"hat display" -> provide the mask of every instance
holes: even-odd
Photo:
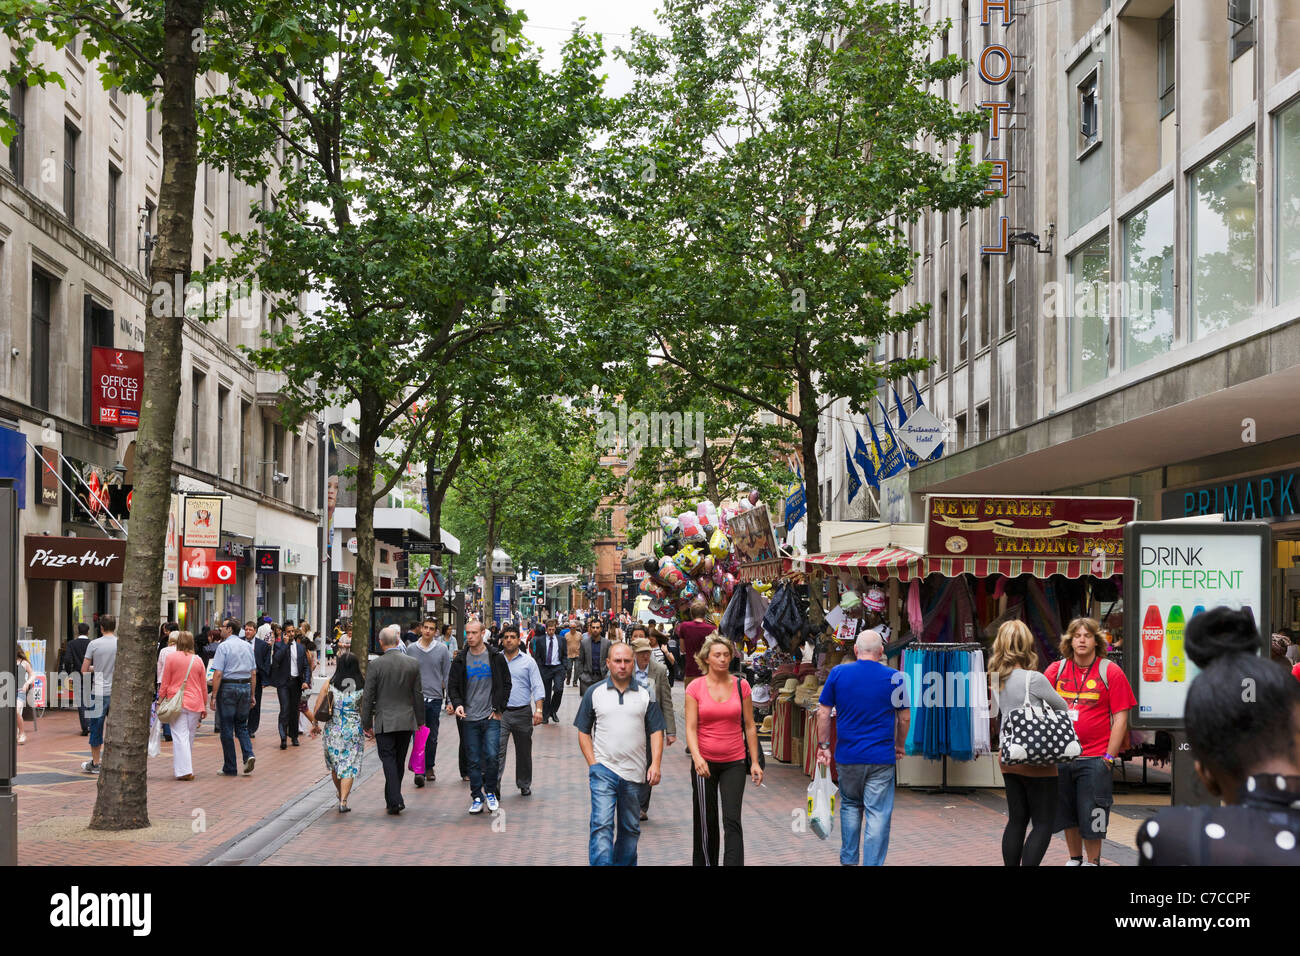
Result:
[[[639,638],[632,642],[632,648],[634,653],[649,652],[652,648],[650,642],[644,638]]]
[[[860,606],[862,600],[854,590],[847,590],[841,595],[840,608],[846,611],[852,610]]]
[[[878,612],[883,612],[886,605],[886,599],[885,592],[878,587],[872,587],[867,593],[865,601],[865,605],[869,611]]]
[[[760,727],[759,732],[763,734],[771,734],[773,725],[773,717],[770,715],[764,717]]]
[[[785,683],[779,695],[779,699],[788,700],[794,696],[798,687],[798,681],[793,678],[789,678]]]

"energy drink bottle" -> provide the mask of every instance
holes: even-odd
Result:
[[[1144,682],[1160,682],[1163,677],[1163,650],[1164,628],[1158,606],[1152,605],[1147,608],[1142,629],[1142,678]]]
[[[1189,682],[1195,679],[1200,672],[1200,668],[1194,662],[1189,659],[1186,664],[1187,672],[1186,680]],[[1206,609],[1203,605],[1197,605],[1188,620],[1194,619],[1198,615],[1204,613]]]
[[[1184,632],[1185,626],[1181,606],[1175,605],[1169,611],[1166,628],[1166,640],[1168,644],[1169,661],[1167,675],[1167,680],[1171,682],[1182,682],[1186,680],[1186,673],[1184,643]]]

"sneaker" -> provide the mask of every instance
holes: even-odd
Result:
[[[245,761],[243,769],[244,774],[251,774],[254,768],[255,762],[255,756],[249,756]]]
[[[433,769],[429,769],[426,775],[428,783],[432,783],[436,781],[436,774]]]
[[[416,788],[423,788],[425,785],[425,779],[424,775],[420,774],[415,774],[413,780]]]
[[[1081,865],[1086,867],[1089,866],[1100,866],[1100,863],[1097,863],[1089,861],[1084,861]]]
[[[17,743],[20,745],[25,744],[27,740],[26,734],[22,734],[17,737]]]
[[[1083,865],[1082,860],[1077,858],[1071,858],[1066,864],[1067,867],[1075,867]]]
[[[92,761],[86,761],[81,764],[82,771],[91,774],[99,774],[101,770],[101,765],[97,764]]]
[[[489,793],[486,797],[486,801],[489,812],[495,813],[498,809],[499,805],[496,795]]]
[[[472,802],[468,812],[471,814],[478,814],[482,812],[483,808],[483,799],[475,797]]]

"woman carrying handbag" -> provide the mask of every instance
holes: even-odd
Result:
[[[1032,632],[1021,620],[1011,620],[1001,625],[993,642],[989,670],[1003,728],[1000,750],[1001,770],[1004,776],[1008,809],[1008,821],[1003,833],[1002,852],[1005,866],[1039,866],[1051,841],[1058,803],[1057,763],[1030,763],[1009,731],[1016,715],[1035,709],[1048,708],[1061,714],[1057,721],[1072,732],[1065,703],[1052,687],[1046,676],[1037,670],[1037,659]],[[1026,830],[1032,820],[1033,827],[1026,840]]]
[[[335,672],[330,681],[324,685],[310,709],[311,727],[310,734],[314,737],[321,733],[324,723],[324,754],[339,798],[338,813],[350,812],[347,801],[352,785],[359,774],[364,753],[364,741],[359,712],[365,682],[356,657],[348,651],[338,654]]]
[[[180,631],[177,636],[174,652],[168,655],[164,664],[159,686],[158,720],[170,725],[173,748],[173,769],[176,780],[192,781],[194,777],[192,762],[192,744],[199,723],[206,715],[207,692],[206,671],[201,659],[195,654],[195,637],[190,631]]]

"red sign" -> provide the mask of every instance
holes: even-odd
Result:
[[[94,347],[92,353],[91,410],[93,424],[131,430],[138,429],[143,379],[143,352],[121,349]]]
[[[233,584],[235,580],[237,563],[233,561],[213,561],[213,575],[216,584]]]
[[[1069,497],[928,495],[927,500],[926,529],[926,553],[930,557],[1058,559],[1062,558],[1114,563],[1118,572],[1123,558],[1123,525],[1136,519],[1137,500],[1132,498],[1079,498]]]
[[[212,588],[217,582],[216,569],[217,562],[215,549],[184,547],[180,553],[180,587]],[[219,562],[224,565],[231,562]]]

